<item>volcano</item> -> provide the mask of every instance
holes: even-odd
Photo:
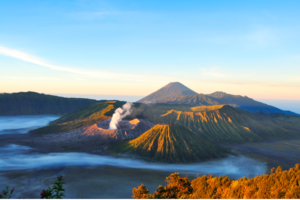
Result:
[[[88,126],[63,133],[64,137],[68,138],[72,138],[73,140],[88,141],[92,140],[103,143],[112,143],[120,141],[127,140],[135,139],[146,131],[152,128],[154,124],[146,120],[140,119],[134,119],[130,121],[125,121],[127,120],[120,121],[118,125],[118,129],[109,129],[109,125],[111,118],[110,119]]]
[[[194,95],[198,94],[184,85],[178,82],[171,82],[162,88],[151,94],[136,102],[141,103],[161,103],[169,101],[171,99],[173,99],[181,96],[190,95]]]
[[[124,154],[135,155],[139,157],[143,158],[149,161],[153,161],[173,163],[181,163],[201,161],[207,160],[215,158],[220,158],[226,156],[229,152],[228,150],[209,141],[201,137],[197,134],[184,127],[179,125],[163,124],[157,124],[152,128],[144,133],[136,139],[129,141],[118,143],[108,148],[108,150],[114,153],[120,154]]]

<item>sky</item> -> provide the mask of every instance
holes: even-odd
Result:
[[[237,94],[267,101],[276,100],[300,102],[300,0],[279,1],[275,0],[200,1],[196,0],[181,1],[177,0],[67,0],[27,0],[0,0],[0,92],[11,92],[29,91],[66,96],[94,96],[138,99],[157,90],[170,82],[180,82],[196,92],[206,94],[221,91],[231,94]]]

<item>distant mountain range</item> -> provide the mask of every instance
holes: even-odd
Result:
[[[240,109],[249,111],[255,113],[262,113],[266,114],[277,113],[281,113],[291,115],[298,115],[290,111],[285,111],[269,105],[256,101],[255,100],[245,96],[227,94],[223,92],[215,92],[211,94],[198,94],[182,84],[178,82],[172,82],[162,88],[151,94],[136,102],[139,103],[156,103],[179,104],[185,104],[194,106],[211,105],[221,105],[226,104]]]
[[[290,115],[299,115],[290,111],[285,111],[277,108],[254,100],[245,96],[227,94],[223,92],[217,92],[210,94],[199,94],[178,82],[172,82],[155,92],[136,102],[145,104],[154,103],[162,103],[171,104],[196,106],[209,105],[221,105],[226,104],[230,106],[255,113],[271,114],[272,113],[280,113]],[[0,94],[0,116],[27,115],[39,115],[43,114],[64,115],[98,102],[104,102],[107,100],[99,101],[91,99],[77,98],[68,98],[32,92],[21,92],[17,93],[4,93]]]
[[[0,94],[0,116],[21,115],[39,115],[44,114],[61,115],[69,113],[92,104],[97,102],[96,100],[79,98],[67,98],[50,95],[47,95],[34,92],[21,92],[19,93],[11,93],[13,94],[4,93]]]

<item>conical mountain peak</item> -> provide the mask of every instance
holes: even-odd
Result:
[[[198,94],[184,85],[178,82],[171,82],[155,92],[149,95],[138,101],[136,102],[143,103],[150,103],[163,102],[169,99],[178,98],[176,97],[187,95],[194,95]]]
[[[170,83],[164,86],[163,88],[175,88],[173,89],[177,88],[175,89],[187,90],[191,90],[189,88],[179,82],[170,82]]]

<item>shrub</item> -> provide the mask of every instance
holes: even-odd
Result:
[[[43,190],[40,195],[42,199],[62,199],[63,196],[66,196],[64,195],[65,189],[63,188],[63,184],[66,184],[62,181],[64,180],[62,176],[58,176],[60,177],[57,177],[57,181],[56,181],[51,189],[50,186],[47,190]]]
[[[0,199],[10,199],[14,191],[14,188],[11,190],[10,191],[8,186],[6,186],[6,187],[0,194]]]
[[[190,182],[187,178],[180,178],[178,173],[171,174],[167,179],[168,184],[165,187],[161,186],[151,195],[144,185],[133,189],[133,198],[194,198],[198,199],[205,198],[205,199],[214,198],[218,199],[223,198],[229,199],[230,198],[238,199],[242,198],[251,199],[278,199],[282,198],[286,199],[291,198],[300,198],[300,165],[296,163],[296,166],[287,171],[282,171],[282,167],[278,167],[276,170],[272,168],[269,175],[265,174],[249,179],[244,177],[238,180],[231,180],[226,176],[218,177],[210,175],[210,176],[205,175],[195,179]]]

